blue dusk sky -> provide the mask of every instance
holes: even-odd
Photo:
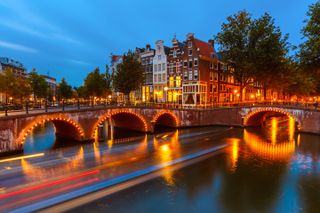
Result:
[[[34,67],[42,74],[49,74],[59,80],[64,77],[73,85],[77,86],[81,85],[86,75],[97,66],[104,72],[106,63],[110,64],[110,54],[120,54],[136,47],[142,47],[149,42],[153,47],[156,40],[161,39],[169,46],[174,35],[181,41],[185,39],[185,35],[189,32],[194,32],[196,37],[206,41],[211,38],[219,31],[226,17],[244,9],[251,13],[253,17],[257,17],[268,11],[275,19],[276,23],[284,33],[289,33],[290,37],[289,41],[294,45],[301,43],[301,29],[309,6],[317,0],[0,0],[0,56],[13,58],[23,63],[29,72]]]

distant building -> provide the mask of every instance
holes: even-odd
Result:
[[[50,76],[46,75],[40,75],[44,78],[48,85],[50,93],[48,94],[52,95],[53,99],[56,98],[57,94],[57,83],[56,79]]]
[[[167,92],[168,88],[167,85],[167,56],[169,53],[169,48],[164,46],[164,42],[162,40],[158,40],[156,43],[155,55],[153,58],[153,89],[154,101],[157,102],[166,102],[167,100]]]
[[[4,71],[8,70],[12,72],[16,77],[26,77],[26,70],[22,63],[21,63],[18,61],[8,58],[4,57],[0,57],[0,64],[2,71]]]
[[[145,81],[143,86],[142,87],[141,94],[135,94],[135,100],[140,99],[140,101],[144,102],[148,102],[153,101],[153,59],[155,54],[155,50],[151,48],[150,44],[146,44],[146,48],[136,48],[135,54],[137,55],[141,63],[144,68],[145,73]]]
[[[5,57],[0,57],[0,72],[9,71],[10,71],[17,77],[21,77],[25,78],[26,76],[26,71],[22,63],[19,62],[15,60]],[[0,102],[5,102],[5,96],[4,94],[0,92]]]

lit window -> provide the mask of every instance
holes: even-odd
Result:
[[[181,86],[181,76],[176,76],[176,86],[179,87]]]
[[[171,76],[169,78],[169,87],[174,87],[174,78],[175,77]]]

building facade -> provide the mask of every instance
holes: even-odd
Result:
[[[26,76],[26,70],[22,63],[21,63],[18,61],[5,57],[0,57],[0,72],[9,71],[13,73],[17,78],[25,78]],[[0,90],[0,103],[4,103],[5,101],[5,96]]]
[[[40,75],[44,78],[48,85],[49,93],[49,97],[53,99],[54,102],[56,100],[57,92],[57,83],[56,79],[50,76],[46,75]]]
[[[152,102],[154,101],[153,96],[153,59],[155,54],[155,50],[151,48],[150,44],[146,44],[146,48],[136,48],[135,52],[143,67],[144,68],[145,80],[141,90],[137,91],[136,91],[134,95],[136,100],[142,102]]]
[[[153,59],[153,98],[155,102],[167,102],[167,93],[168,89],[167,84],[167,56],[169,52],[169,48],[164,46],[164,42],[161,40],[156,41],[155,55]]]
[[[180,104],[182,103],[182,89],[183,71],[182,67],[183,65],[182,58],[184,51],[185,43],[182,43],[178,41],[176,37],[175,36],[172,40],[172,46],[170,49],[168,57],[168,85],[167,98],[169,103],[173,103]]]
[[[12,72],[16,77],[21,77],[25,78],[26,76],[26,70],[22,63],[21,63],[18,61],[8,58],[4,57],[0,57],[0,62],[2,71],[7,71],[7,70]]]

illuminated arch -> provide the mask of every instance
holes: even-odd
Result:
[[[267,113],[275,113],[284,115],[288,117],[288,118],[292,118],[295,122],[296,123],[297,121],[297,128],[300,129],[300,125],[298,121],[293,114],[290,113],[284,109],[278,108],[268,107],[264,107],[266,108],[259,108],[254,110],[250,112],[244,117],[243,121],[243,125],[246,126],[252,126],[254,122],[255,123],[257,124],[257,123],[261,124],[261,120],[263,116]],[[258,122],[256,121],[259,120]]]
[[[116,127],[118,123],[119,125],[119,120],[117,120],[117,116],[120,115],[128,115],[135,119],[136,121],[140,122],[140,124],[138,123],[137,122],[136,127],[131,123],[126,123],[129,125],[125,126],[121,125],[121,127],[126,127],[130,129],[130,128],[143,132],[149,132],[150,130],[150,124],[148,123],[146,118],[140,114],[126,109],[118,109],[120,110],[111,111],[110,113],[106,114],[100,118],[98,120],[94,125],[91,132],[92,132],[92,138],[94,138],[95,133],[99,126],[101,124],[105,121],[110,118],[112,118],[115,123],[115,125]],[[123,120],[122,120],[122,122],[128,122]]]
[[[160,119],[163,119],[163,124],[167,126],[175,127],[179,127],[180,125],[180,120],[177,116],[176,114],[169,110],[161,110],[161,111],[156,113],[153,117],[151,123],[153,123],[155,125],[160,121],[161,123]],[[171,119],[174,123],[172,124],[170,123]],[[167,117],[164,117],[165,116]]]
[[[63,129],[59,129],[59,125],[63,124],[64,126],[69,128],[69,130],[73,130],[72,131],[77,134],[72,136],[72,138],[76,140],[82,140],[84,136],[84,132],[82,128],[78,123],[71,119],[67,117],[60,115],[51,115],[53,116],[48,116],[37,118],[27,125],[21,132],[18,138],[18,142],[22,144],[24,144],[26,138],[33,130],[35,128],[40,125],[44,124],[48,122],[52,122],[54,125],[56,129],[56,134],[59,133],[63,133]],[[67,135],[71,132],[66,132]]]

